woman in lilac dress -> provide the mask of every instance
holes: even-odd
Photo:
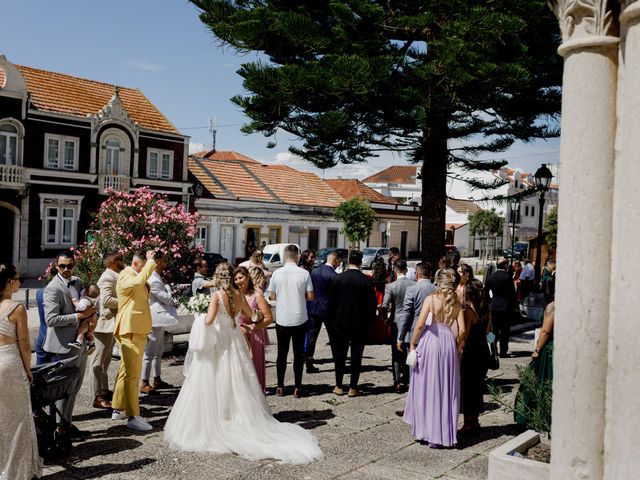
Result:
[[[404,415],[404,421],[412,426],[412,433],[418,440],[426,442],[433,448],[456,446],[457,440],[457,424],[460,402],[460,386],[459,357],[466,332],[463,308],[457,297],[455,272],[449,268],[438,270],[436,281],[437,285],[436,292],[425,300],[410,343],[410,350],[416,352],[417,362],[411,372],[410,385]]]
[[[241,313],[239,317],[241,321],[247,328],[247,339],[256,371],[263,393],[267,392],[266,391],[265,347],[269,344],[266,330],[267,326],[272,323],[271,309],[265,299],[261,289],[254,287],[252,279],[246,267],[238,267],[235,271],[234,276],[234,280],[237,286],[246,299],[249,306],[253,312],[259,311],[262,315],[262,319],[254,324],[256,314],[254,312],[253,319]]]

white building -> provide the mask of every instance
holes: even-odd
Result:
[[[283,165],[267,165],[235,152],[225,151],[194,154],[189,159],[189,171],[192,179],[204,187],[203,195],[195,200],[195,207],[201,215],[198,231],[198,240],[204,247],[205,251],[219,253],[234,264],[248,257],[254,249],[266,244],[291,242],[299,244],[302,250],[309,248],[316,250],[323,247],[345,247],[345,238],[341,232],[342,224],[334,218],[334,209],[345,200],[314,173],[301,172]]]

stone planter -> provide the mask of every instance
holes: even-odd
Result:
[[[542,441],[540,434],[532,430],[528,430],[499,447],[490,452],[489,456],[488,475],[488,480],[548,480],[550,476],[550,464],[516,456],[510,455],[511,452],[516,452],[524,454],[527,450]]]

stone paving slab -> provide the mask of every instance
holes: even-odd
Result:
[[[172,451],[164,443],[162,430],[178,392],[178,387],[155,397],[142,395],[141,399],[142,413],[155,428],[146,434],[126,430],[124,421],[112,421],[107,411],[92,409],[88,375],[78,398],[74,421],[81,429],[91,431],[92,435],[87,441],[75,444],[72,457],[63,462],[46,466],[43,478],[49,480],[90,479],[247,479],[282,479],[325,480],[338,478],[352,480],[415,479],[473,480],[486,478],[489,451],[519,433],[521,429],[513,424],[512,416],[485,397],[488,409],[481,417],[482,431],[475,437],[460,437],[458,449],[433,450],[414,441],[410,429],[395,412],[404,409],[406,394],[396,394],[391,389],[390,346],[367,346],[361,380],[365,395],[357,398],[337,397],[331,393],[334,372],[324,329],[318,343],[317,359],[321,373],[304,376],[303,380],[310,395],[296,400],[292,395],[292,368],[288,369],[289,394],[283,398],[274,396],[276,346],[273,331],[271,337],[274,343],[267,351],[268,402],[277,419],[297,423],[315,434],[325,455],[325,460],[302,466],[282,465],[272,460],[248,461],[231,454],[222,455]],[[494,383],[505,389],[509,398],[513,398],[517,386],[515,365],[527,363],[531,348],[531,335],[525,335],[511,344],[516,357],[501,360],[501,370],[488,372]],[[179,343],[173,357],[165,355],[163,362],[163,379],[179,387],[183,380],[181,363],[186,349],[186,343]],[[109,369],[111,382],[115,378],[118,362],[114,361]]]

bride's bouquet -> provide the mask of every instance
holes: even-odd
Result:
[[[189,299],[186,305],[187,310],[192,313],[197,315],[198,314],[206,313],[210,305],[210,295],[203,293],[197,293]]]

